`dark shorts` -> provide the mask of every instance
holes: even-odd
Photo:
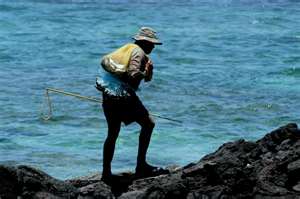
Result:
[[[104,93],[103,94],[103,103],[102,105],[105,116],[107,120],[113,119],[116,121],[124,122],[125,125],[127,125],[138,120],[139,118],[148,117],[149,115],[148,111],[144,106],[136,94],[134,93],[129,97],[113,97]]]

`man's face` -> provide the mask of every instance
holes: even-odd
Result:
[[[153,43],[151,42],[145,41],[145,49],[144,50],[146,54],[150,54],[154,48],[155,47]]]

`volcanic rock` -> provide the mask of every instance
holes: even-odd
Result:
[[[204,157],[199,161],[195,163],[191,163],[183,167],[169,167],[170,174],[168,174],[139,179],[135,178],[134,174],[129,172],[120,174],[112,184],[108,185],[101,181],[101,175],[99,174],[62,181],[54,178],[37,169],[26,166],[0,166],[0,199],[29,199],[33,198],[37,199],[48,198],[52,199],[67,198],[71,199],[112,198],[129,199],[133,198],[144,199],[148,198],[169,199],[224,198],[254,198],[258,199],[263,198],[276,198],[280,199],[287,198],[300,198],[300,131],[295,123],[291,123],[275,130],[267,134],[261,139],[255,142],[247,141],[241,139],[236,141],[223,144],[218,150]]]

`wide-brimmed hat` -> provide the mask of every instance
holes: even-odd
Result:
[[[156,31],[153,29],[149,27],[141,27],[139,31],[133,38],[135,40],[145,40],[157,45],[162,45],[162,42],[160,42],[156,34]]]

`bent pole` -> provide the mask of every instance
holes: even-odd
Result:
[[[102,101],[100,99],[92,97],[87,96],[83,96],[76,93],[68,92],[58,89],[50,88],[46,88],[46,91],[50,92],[49,91],[62,94],[67,95],[65,96],[70,96],[85,100],[89,100],[90,101],[102,103]]]
[[[45,120],[50,120],[52,116],[53,110],[52,104],[50,98],[49,92],[52,92],[62,94],[68,96],[75,97],[84,100],[100,103],[102,103],[102,101],[101,99],[88,96],[84,96],[76,93],[71,92],[67,92],[60,89],[51,88],[47,88],[45,89],[46,91],[45,96],[47,101],[48,109],[48,113],[47,115],[43,115],[42,113],[42,118]],[[178,123],[182,123],[182,121],[166,117],[156,114],[150,113],[152,116],[170,121]]]

